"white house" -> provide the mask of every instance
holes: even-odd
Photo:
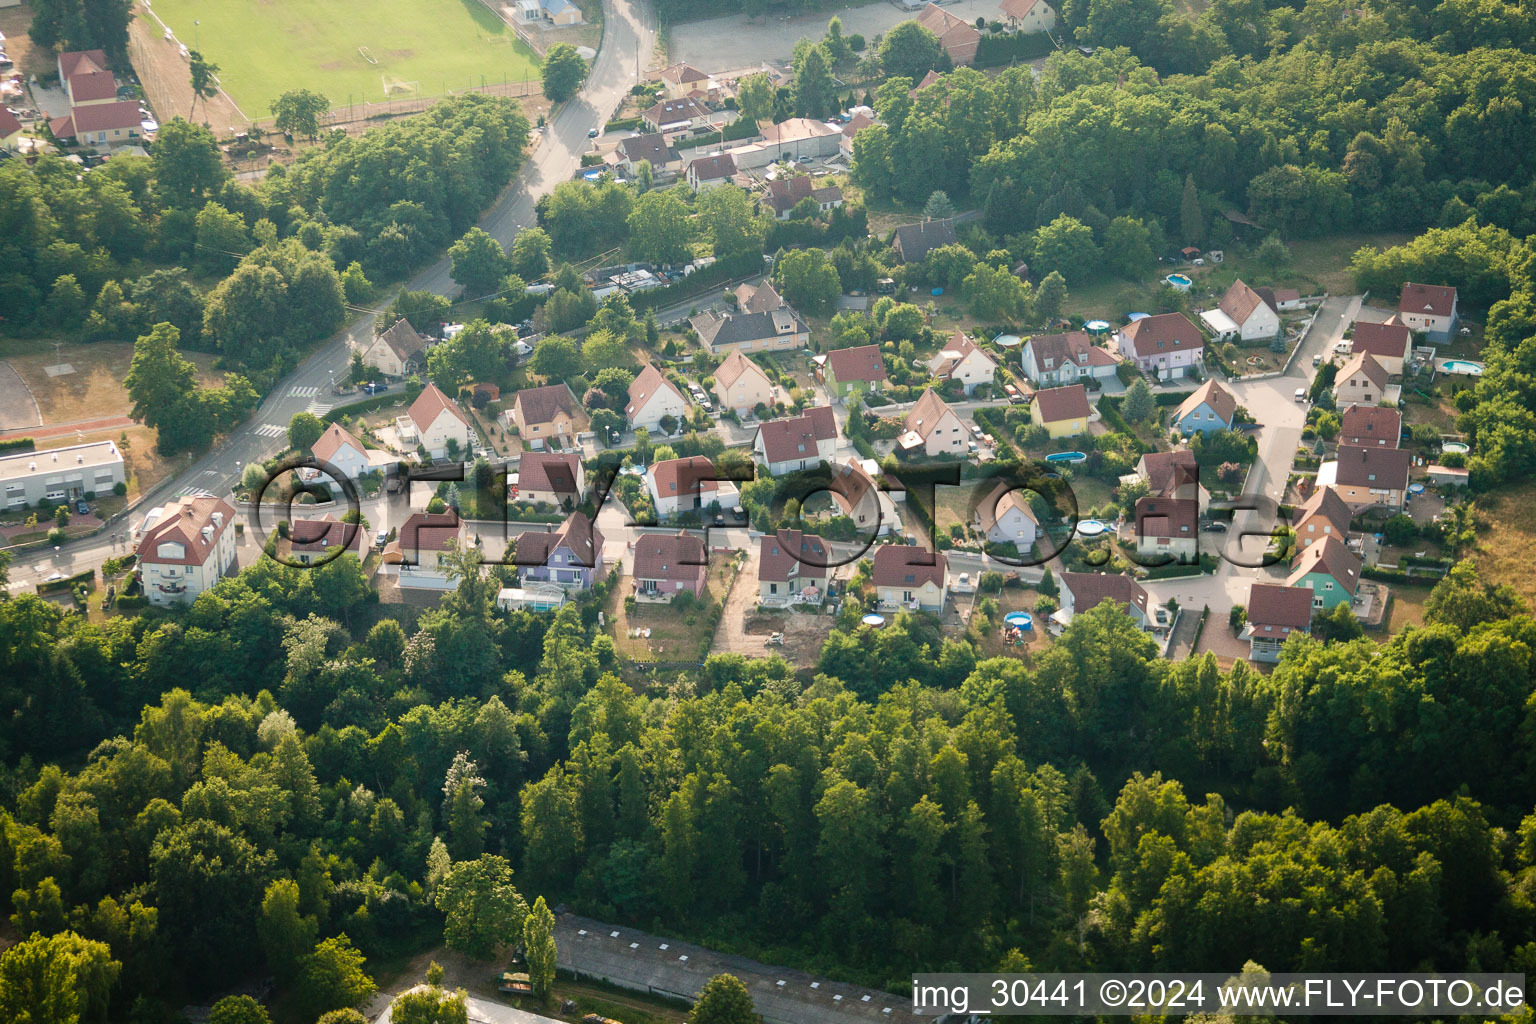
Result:
[[[1214,309],[1201,312],[1200,316],[1217,339],[1234,339],[1244,342],[1272,339],[1280,332],[1280,322],[1278,312],[1263,295],[1239,279],[1233,282]]]
[[[399,461],[398,457],[381,450],[368,448],[358,439],[339,424],[330,424],[312,449],[312,453],[318,461],[329,464],[345,477],[354,481],[367,474],[375,472],[386,473]]]
[[[467,453],[470,448],[470,428],[466,418],[451,399],[435,385],[429,383],[410,407],[406,416],[398,418],[396,422],[397,432],[403,442],[415,444],[425,449],[434,460],[447,457],[450,441],[458,453]]]
[[[879,546],[875,551],[872,576],[880,605],[885,608],[941,612],[947,599],[947,561],[943,552],[929,552],[920,547],[901,544]]]
[[[977,531],[985,536],[989,543],[1014,543],[1020,552],[1028,551],[1039,535],[1039,523],[1028,501],[1026,491],[1013,488],[1006,482],[1002,482],[977,506],[974,524]]]
[[[398,585],[403,588],[442,590],[456,589],[457,581],[449,578],[440,560],[451,542],[462,548],[465,541],[465,524],[452,510],[445,513],[413,513],[399,529],[398,538],[384,548],[384,562],[398,574]]]
[[[1115,377],[1119,361],[1109,350],[1095,346],[1086,332],[1075,331],[1066,333],[1039,335],[1030,338],[1022,348],[1021,365],[1026,377],[1038,387],[1045,388],[1074,384],[1085,378],[1104,379]]]
[[[822,461],[832,459],[837,443],[837,427],[831,407],[816,407],[795,418],[768,421],[761,424],[754,439],[753,450],[758,459],[765,463],[770,476],[778,476],[792,472],[814,468]]]
[[[1457,289],[1449,286],[1429,285],[1408,282],[1402,286],[1398,317],[1410,330],[1424,334],[1431,342],[1443,342],[1449,340],[1458,319],[1457,306]]]
[[[136,550],[139,580],[150,603],[160,606],[189,603],[237,567],[233,525],[235,511],[226,501],[210,496],[187,496],[153,510],[146,516]]]
[[[1046,32],[1056,26],[1056,11],[1044,0],[1002,0],[1000,8],[1004,16],[1004,22],[1013,30],[1024,33]]]
[[[1402,376],[1405,365],[1411,356],[1412,333],[1408,327],[1401,323],[1376,323],[1357,321],[1354,326],[1350,347],[1351,354],[1369,353],[1391,375]]]
[[[374,367],[387,376],[398,377],[420,372],[425,366],[427,344],[408,321],[402,318],[385,331],[376,335],[365,345],[356,346],[365,365]]]
[[[624,411],[625,417],[633,428],[643,427],[652,432],[658,431],[662,419],[669,416],[681,422],[688,412],[688,403],[679,390],[652,364],[647,364],[628,388],[628,402]]]
[[[56,502],[90,499],[112,493],[117,485],[126,481],[124,457],[114,441],[107,440],[40,451],[22,452],[0,457],[0,489],[3,493],[3,508],[14,509],[36,504],[45,499]]]
[[[714,390],[722,408],[733,410],[738,416],[748,416],[759,404],[770,408],[774,402],[773,386],[765,372],[739,349],[732,349],[714,373]]]
[[[965,395],[973,394],[978,386],[992,383],[997,365],[995,361],[978,347],[964,332],[957,330],[951,337],[946,347],[928,362],[928,370],[941,380],[961,381]]]
[[[685,174],[686,179],[693,192],[697,194],[730,183],[737,171],[734,158],[728,152],[696,158],[689,162]]]
[[[1389,379],[1386,369],[1369,353],[1361,352],[1353,355],[1338,372],[1333,388],[1336,406],[1343,409],[1355,404],[1377,405],[1384,399]]]
[[[1198,559],[1198,525],[1199,507],[1197,499],[1147,496],[1138,500],[1135,508],[1136,524],[1136,546],[1139,555],[1146,559],[1168,556],[1180,562],[1192,562]]]
[[[920,453],[930,457],[945,455],[960,457],[966,454],[971,432],[962,420],[943,400],[933,388],[927,388],[905,417],[903,432],[898,439],[899,448],[908,453]]]
[[[692,511],[702,511],[719,500],[720,489],[712,461],[703,455],[685,458],[666,460],[653,464],[646,474],[645,481],[658,517],[665,518]]]

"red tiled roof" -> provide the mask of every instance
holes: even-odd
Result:
[[[1198,466],[1193,452],[1187,449],[1180,449],[1175,451],[1146,453],[1141,459],[1151,494],[1165,494],[1179,483],[1181,477],[1180,469],[1192,474]]]
[[[552,422],[556,413],[562,411],[574,418],[579,408],[575,397],[568,385],[562,382],[518,391],[514,397],[513,403],[526,423],[544,424]]]
[[[626,417],[632,419],[641,411],[649,400],[662,388],[670,389],[681,401],[683,396],[675,387],[654,365],[648,363],[628,388],[629,402],[625,409]]]
[[[70,115],[50,121],[50,128],[57,138],[74,138],[80,133],[126,129],[139,129],[142,119],[137,103],[132,100],[75,107]]]
[[[367,449],[363,443],[337,423],[332,423],[326,428],[321,437],[313,446],[312,453],[316,459],[325,462],[332,460],[343,444],[349,445],[359,453],[366,456]]]
[[[926,389],[908,413],[904,422],[904,429],[915,433],[926,441],[928,437],[944,418],[945,414],[951,412],[949,407],[932,387]]]
[[[445,548],[449,540],[457,540],[463,532],[463,522],[456,513],[413,513],[399,529],[399,549],[405,552],[440,551]]]
[[[0,106],[0,139],[4,139],[22,130],[22,126],[19,120],[13,115],[4,106]]]
[[[1196,537],[1199,511],[1197,499],[1180,499],[1157,496],[1147,496],[1138,500],[1135,510],[1138,536],[1165,539]]]
[[[1179,406],[1174,415],[1175,423],[1198,409],[1203,404],[1209,405],[1223,422],[1231,424],[1235,415],[1236,403],[1234,396],[1213,378],[1208,380]]]
[[[1240,326],[1244,324],[1260,306],[1267,304],[1263,296],[1239,279],[1234,281],[1218,304],[1218,308]]]
[[[1293,630],[1304,631],[1309,630],[1312,613],[1312,593],[1309,589],[1261,583],[1255,583],[1251,586],[1246,619],[1259,635],[1273,637],[1276,632],[1283,637]]]
[[[1368,353],[1377,358],[1388,357],[1401,359],[1406,357],[1411,346],[1412,332],[1403,324],[1361,322],[1355,322],[1350,351],[1356,354]]]
[[[107,66],[107,59],[102,49],[95,49],[83,51],[71,51],[58,54],[58,68],[62,77],[67,79],[82,71],[105,70]]]
[[[1340,444],[1379,447],[1399,448],[1401,439],[1402,414],[1394,408],[1356,404],[1344,410],[1341,419],[1342,425],[1338,439]]]
[[[1339,540],[1331,535],[1307,546],[1287,581],[1287,586],[1294,586],[1309,573],[1320,572],[1330,576],[1351,594],[1355,592],[1359,583],[1362,561]]]
[[[1064,333],[1039,335],[1033,337],[1026,343],[1032,352],[1037,369],[1042,372],[1055,372],[1068,362],[1078,366],[1115,365],[1119,362],[1111,352],[1093,345],[1089,336],[1085,332],[1073,331]],[[1046,360],[1050,360],[1050,368],[1046,366]]]
[[[408,415],[419,431],[426,431],[435,422],[442,411],[446,410],[467,426],[468,421],[453,402],[434,384],[428,383],[422,392],[409,408]]]
[[[1075,613],[1082,613],[1109,599],[1128,607],[1133,605],[1145,614],[1150,606],[1147,593],[1135,579],[1125,574],[1101,574],[1064,572],[1060,574],[1060,584],[1072,593],[1075,603]]]
[[[786,529],[761,537],[758,580],[768,582],[787,582],[790,578],[822,580],[826,578],[830,552],[821,536]]]
[[[704,182],[729,178],[736,173],[737,168],[734,157],[728,153],[695,158],[688,166],[688,171],[697,181]]]
[[[579,567],[594,568],[601,555],[604,542],[602,534],[595,527],[591,518],[579,512],[572,512],[556,531],[548,532],[526,532],[518,535],[514,559],[518,565],[544,565],[553,553],[562,546],[577,556]]]
[[[887,376],[878,345],[865,345],[849,348],[840,349],[827,353],[827,364],[837,381],[844,383],[859,381],[866,382],[885,381]]]
[[[768,379],[766,373],[748,357],[738,349],[732,349],[716,370],[714,376],[717,384],[723,389],[729,389],[745,374],[754,372],[766,383]]]
[[[1337,373],[1335,391],[1348,379],[1358,373],[1363,373],[1372,384],[1379,389],[1386,386],[1390,376],[1385,368],[1369,352],[1358,352],[1353,355]]]
[[[1130,342],[1133,349],[1139,356],[1148,356],[1161,352],[1171,352],[1203,349],[1204,338],[1198,327],[1179,311],[1147,317],[1128,324],[1120,329],[1122,336]]]
[[[881,546],[876,549],[873,564],[873,582],[878,587],[920,587],[930,581],[940,588],[944,586],[947,562],[943,552],[932,553],[916,546],[895,544]]]
[[[636,540],[632,575],[639,580],[695,581],[704,572],[706,559],[703,545],[698,538],[683,532],[674,535],[662,534],[645,534]]]
[[[699,495],[715,492],[718,486],[712,461],[703,455],[662,461],[652,465],[651,473],[658,495],[664,497]]]
[[[224,531],[230,528],[236,510],[226,502],[213,496],[187,496],[161,506],[160,515],[145,531],[135,551],[140,563],[186,565],[204,565]],[[182,557],[161,556],[157,550],[162,543],[181,544],[185,553]],[[205,525],[212,528],[206,537],[203,532]]]
[[[1406,282],[1402,288],[1399,308],[1401,312],[1427,313],[1434,316],[1447,317],[1451,315],[1455,307],[1457,291],[1454,287]]]
[[[988,354],[980,349],[971,338],[962,331],[957,330],[953,333],[945,346],[928,364],[929,370],[939,377],[946,378],[974,352],[978,353],[995,367],[997,363]]]
[[[1337,450],[1337,483],[1341,485],[1402,491],[1406,489],[1412,458],[1411,453],[1403,449],[1346,445],[1340,444]]]
[[[1035,401],[1042,421],[1046,423],[1058,422],[1081,418],[1086,419],[1092,414],[1085,387],[1081,383],[1061,387],[1046,389],[1036,392]]]
[[[1005,15],[1018,20],[1024,19],[1040,0],[1002,0],[1000,7]]]
[[[114,99],[118,93],[114,75],[109,71],[100,71],[84,71],[71,75],[68,80],[68,89],[73,103],[77,104],[100,100]]]
[[[987,497],[981,503],[976,509],[982,531],[990,531],[1002,517],[1015,507],[1038,525],[1038,519],[1027,498],[1027,490],[1014,487],[1009,481],[1000,481]]]
[[[545,452],[529,450],[522,453],[518,468],[518,485],[520,490],[549,491],[562,495],[577,496],[577,471],[579,467],[579,457],[574,453]]]
[[[837,431],[834,412],[830,407],[812,407],[799,417],[764,422],[758,427],[766,460],[771,463],[785,462],[807,457],[817,457],[818,449],[817,442],[835,439]]]
[[[359,524],[345,523],[328,515],[317,519],[295,521],[290,525],[289,534],[292,552],[326,552],[339,547],[355,553],[361,552],[366,536],[366,529]]]
[[[1293,518],[1297,535],[1304,543],[1307,539],[1304,534],[1308,521],[1318,517],[1333,527],[1338,536],[1343,537],[1349,533],[1352,514],[1348,505],[1339,495],[1334,486],[1321,487],[1305,502],[1296,509]]]

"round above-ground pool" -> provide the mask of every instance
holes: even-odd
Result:
[[[1089,537],[1100,536],[1108,531],[1109,527],[1101,521],[1093,519],[1087,519],[1079,522],[1077,532],[1080,536]]]
[[[1150,314],[1142,312],[1132,312],[1126,315],[1128,322],[1135,322],[1144,319],[1149,318]]]
[[[993,343],[999,347],[1004,348],[1010,348],[1019,346],[1022,340],[1020,336],[1007,334],[1001,334],[995,338]]]
[[[1005,625],[1024,630],[1032,630],[1032,616],[1029,612],[1015,611],[1007,614],[1004,619]]]
[[[1075,451],[1070,452],[1061,452],[1050,454],[1045,457],[1045,461],[1055,463],[1080,463],[1086,460],[1086,453]]]
[[[1192,279],[1187,275],[1175,273],[1168,275],[1165,279],[1166,283],[1178,291],[1188,291],[1192,286]]]
[[[861,620],[862,624],[872,627],[879,627],[884,625],[885,621],[884,617],[879,614],[871,613],[863,616]]]
[[[1415,495],[1423,493],[1426,489],[1424,483],[1413,483],[1408,486],[1408,493]]]
[[[1481,376],[1484,370],[1483,364],[1474,361],[1461,359],[1447,359],[1440,364],[1440,368],[1444,373],[1477,376]]]
[[[1444,442],[1441,447],[1443,452],[1461,453],[1465,454],[1470,452],[1470,447],[1466,442],[1453,441],[1448,442]]]
[[[1101,320],[1089,320],[1084,325],[1085,329],[1092,333],[1103,333],[1109,331],[1110,325],[1107,321]]]

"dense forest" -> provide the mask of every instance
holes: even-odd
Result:
[[[432,944],[443,926],[441,889],[461,865],[512,863],[520,892],[596,915],[897,987],[910,971],[1028,962],[1041,969],[1155,967],[1234,969],[1233,949],[1269,968],[1536,968],[1536,811],[1532,805],[1536,624],[1509,589],[1484,586],[1468,563],[1435,588],[1425,625],[1384,644],[1293,639],[1272,676],[1202,658],[1173,664],[1113,605],[1083,614],[1043,656],[979,660],[964,639],[942,639],[931,619],[904,616],[876,635],[861,631],[857,601],[846,607],[815,671],[798,675],[782,660],[721,656],[641,693],[620,680],[613,641],[596,629],[593,601],[544,617],[495,609],[496,579],[471,573],[409,632],[371,603],[358,564],[350,555],[310,572],[264,560],[202,596],[187,613],[87,622],[29,595],[0,602],[1,894],[20,934],[104,943],[122,972],[109,997],[114,1019],[164,1020],[165,1008],[268,967],[280,977],[306,977]],[[309,1010],[345,1005],[319,982]]]

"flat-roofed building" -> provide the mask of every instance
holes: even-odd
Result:
[[[15,509],[36,505],[44,499],[54,502],[87,500],[113,492],[117,484],[126,482],[124,458],[115,441],[108,440],[0,457],[0,507]]]

